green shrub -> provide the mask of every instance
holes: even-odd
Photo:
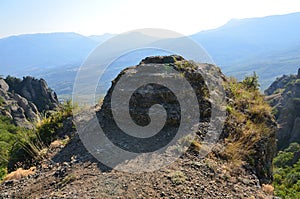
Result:
[[[0,108],[3,104],[4,102],[4,100],[0,95]]]
[[[45,155],[46,147],[54,140],[58,138],[58,133],[62,129],[64,120],[73,115],[72,114],[72,104],[69,100],[63,104],[58,109],[42,119],[37,125],[37,130],[30,130],[15,126],[9,117],[0,116],[0,181],[5,176],[7,172],[8,164],[13,165],[18,165],[18,163],[31,163],[36,160],[41,158]]]
[[[272,177],[272,169],[269,162],[273,156],[274,147],[276,147],[275,130],[275,119],[272,113],[272,109],[265,100],[265,96],[261,94],[258,88],[257,77],[255,73],[254,73],[253,77],[246,77],[244,81],[239,82],[233,78],[229,79],[225,84],[226,93],[228,98],[230,99],[226,108],[228,115],[224,127],[222,136],[224,140],[224,149],[221,154],[234,168],[244,165],[251,166],[255,171],[259,179],[269,181]],[[268,140],[267,142],[263,140]]]
[[[11,159],[13,147],[22,147],[20,146],[19,137],[20,135],[27,131],[29,132],[31,131],[18,127],[16,127],[12,122],[10,118],[4,116],[0,116],[0,179],[2,179],[6,173],[7,169],[7,166]]]
[[[259,88],[260,86],[258,82],[258,77],[255,71],[253,74],[253,76],[246,76],[244,80],[243,79],[242,83],[245,87],[249,89],[253,89],[255,90]]]
[[[287,148],[283,151],[279,152],[277,156],[275,157],[273,161],[274,169],[274,173],[273,177],[274,177],[273,185],[275,188],[275,195],[283,198],[284,199],[296,198],[300,198],[300,160],[296,163],[292,165],[292,161],[294,157],[295,152],[299,152],[300,145],[297,143],[291,143],[288,148]]]
[[[6,175],[7,174],[7,170],[5,166],[0,166],[0,181],[3,180],[3,179]]]
[[[283,168],[290,166],[292,162],[294,155],[294,153],[290,152],[284,152],[280,151],[276,157],[274,158],[273,162],[274,166],[278,167]]]
[[[38,134],[44,144],[48,145],[54,140],[58,138],[58,133],[62,130],[63,126],[63,122],[69,117],[72,116],[72,109],[73,111],[72,103],[71,101],[67,101],[63,103],[61,107],[59,107],[57,111],[53,113],[49,116],[45,117],[40,121],[37,124],[37,128]]]
[[[300,144],[299,144],[295,142],[293,143],[291,143],[288,148],[287,148],[283,151],[288,152],[294,152],[292,153],[299,151],[300,149]]]

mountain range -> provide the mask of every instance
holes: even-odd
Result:
[[[230,20],[227,24],[218,28],[197,33],[189,36],[194,40],[202,45],[218,66],[223,70],[226,75],[237,77],[239,79],[256,71],[260,78],[261,89],[267,88],[276,78],[284,73],[289,74],[294,72],[300,64],[300,28],[299,24],[300,18],[300,13],[294,13],[292,14],[271,16],[259,18],[239,19]],[[78,68],[86,58],[97,46],[115,35],[111,34],[85,36],[75,33],[41,33],[36,34],[13,36],[0,39],[0,61],[1,75],[5,76],[9,74],[17,76],[22,76],[31,75],[45,78],[51,87],[57,91],[58,95],[70,95],[72,91],[72,87]],[[159,38],[152,38],[146,35],[133,33],[132,37],[135,42],[155,42]],[[140,53],[141,57],[137,57],[126,62],[123,67],[137,64],[137,61],[146,56],[150,56],[152,53],[157,54],[157,52],[147,52],[146,54]],[[171,38],[168,42],[175,42]],[[131,42],[121,40],[119,42]],[[121,43],[116,43],[113,45],[118,45]]]

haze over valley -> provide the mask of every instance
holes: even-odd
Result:
[[[283,74],[292,74],[299,67],[300,37],[300,27],[298,23],[300,20],[300,13],[295,13],[291,14],[271,16],[259,18],[239,19],[231,20],[227,23],[219,28],[206,31],[202,31],[188,36],[204,48],[226,75],[230,76],[234,76],[240,79],[256,71],[260,78],[261,90],[266,89],[275,79]],[[30,75],[45,78],[51,87],[55,89],[58,95],[70,95],[72,91],[72,86],[78,69],[91,52],[95,48],[106,40],[114,36],[114,34],[107,34],[96,36],[85,36],[75,33],[45,33],[41,34],[37,34],[13,36],[0,39],[0,59],[1,75],[5,76],[10,74],[19,77]],[[125,62],[121,67],[136,65],[138,61],[147,55],[158,54],[153,51],[145,54],[141,53],[139,58],[135,56]],[[150,43],[159,39],[155,38],[149,39],[147,35],[142,35],[136,34],[132,39]]]

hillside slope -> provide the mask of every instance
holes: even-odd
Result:
[[[200,122],[199,129],[196,129],[196,136],[194,140],[187,140],[190,146],[186,153],[182,154],[176,161],[156,171],[139,173],[122,172],[106,166],[93,158],[83,145],[77,134],[65,145],[62,141],[50,144],[44,159],[36,164],[37,169],[35,174],[26,178],[4,181],[0,187],[0,196],[4,198],[19,197],[34,198],[221,198],[272,198],[273,190],[270,185],[263,185],[272,181],[272,169],[271,164],[274,154],[276,125],[270,112],[270,108],[265,102],[257,87],[256,77],[249,77],[241,82],[231,79],[227,79],[218,68],[212,65],[189,62],[178,56],[169,56],[167,57],[152,57],[144,59],[139,65],[130,68],[124,69],[114,81],[116,84],[122,75],[129,74],[143,67],[157,66],[164,67],[167,71],[171,67],[181,73],[191,84],[201,105],[199,110],[202,114],[197,123]],[[197,71],[204,68],[208,68],[218,73],[226,87],[226,93],[228,104],[226,108],[228,114],[224,128],[219,139],[211,153],[205,157],[200,157],[199,152],[205,145],[203,138],[208,132],[208,123],[211,113],[209,96],[203,78]],[[113,135],[119,133],[111,122],[109,100],[112,94],[109,90],[100,109],[100,105],[88,110],[97,112],[100,124],[108,127]],[[158,95],[153,94],[149,86],[140,95],[151,95],[149,103],[160,99],[161,94],[167,100],[171,95],[164,89],[157,87]],[[133,112],[133,118],[141,125],[145,124],[144,107],[139,105],[149,105],[143,103],[138,105],[137,112]],[[166,120],[168,125],[168,132],[176,127],[178,108],[171,110],[173,116]],[[115,136],[115,137],[124,148],[128,142]],[[159,142],[164,142],[167,135],[161,135]],[[120,164],[131,164],[131,160],[122,162]],[[144,97],[138,95],[136,102]],[[153,142],[147,143],[147,147],[152,146]],[[174,98],[168,102],[174,103]],[[105,154],[108,151],[101,151]]]
[[[275,188],[276,195],[277,195],[283,198],[300,198],[300,192],[299,186],[300,182],[300,134],[300,96],[300,69],[298,69],[298,74],[294,75],[284,75],[276,80],[265,92],[268,96],[266,98],[272,107],[278,123],[279,127],[278,131],[276,135],[277,141],[277,154],[273,161],[274,169],[274,180],[273,184]]]

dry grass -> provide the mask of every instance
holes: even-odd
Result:
[[[260,141],[264,136],[269,136],[272,131],[269,127],[268,119],[272,118],[272,108],[266,103],[263,95],[261,95],[258,89],[248,88],[244,86],[244,84],[238,82],[234,79],[231,79],[226,86],[226,88],[231,94],[230,98],[234,100],[230,103],[229,103],[227,108],[228,116],[225,126],[230,127],[226,130],[228,131],[228,136],[225,140],[225,145],[224,154],[234,165],[239,166],[245,161],[249,160],[251,156],[255,151],[254,147],[256,143]]]
[[[168,177],[172,182],[173,183],[176,185],[183,184],[186,180],[187,178],[183,172],[179,171],[175,171],[170,173],[169,172]]]
[[[14,180],[20,180],[22,178],[30,176],[30,175],[34,175],[36,172],[36,167],[31,167],[30,169],[26,170],[25,170],[21,168],[17,169],[16,171],[12,172],[5,177],[3,181]]]
[[[198,141],[194,140],[191,142],[190,148],[193,152],[198,153],[200,152],[202,146]]]
[[[274,193],[274,187],[272,185],[268,184],[264,184],[262,185],[262,189],[266,194],[271,195],[275,194]]]

